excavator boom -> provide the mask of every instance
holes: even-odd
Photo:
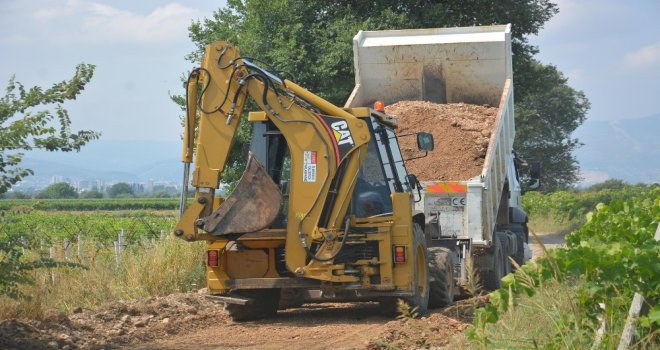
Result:
[[[249,95],[259,107],[262,113],[252,113],[251,121],[267,121],[272,123],[286,140],[290,154],[291,177],[287,204],[286,261],[288,269],[303,274],[310,254],[309,244],[327,232],[340,233],[344,225],[344,219],[359,170],[371,135],[365,122],[288,80],[281,79],[240,56],[238,48],[227,42],[215,42],[207,47],[201,68],[197,69],[189,83],[188,98],[195,97],[199,80],[199,103],[190,102],[185,134],[187,144],[183,147],[190,151],[194,129],[192,118],[196,107],[199,112],[198,132],[192,183],[196,189],[195,202],[185,210],[174,234],[187,240],[212,239],[224,235],[235,237],[244,233],[259,231],[268,227],[279,213],[282,201],[280,190],[256,159],[250,159],[246,172],[230,196],[224,201],[216,199],[214,193],[221,181],[220,176],[226,164]],[[314,255],[331,257],[339,246],[328,241]],[[184,151],[183,162],[190,163],[189,152]]]

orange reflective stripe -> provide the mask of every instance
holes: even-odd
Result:
[[[467,190],[467,186],[459,183],[460,182],[436,182],[426,186],[426,193],[465,193]]]
[[[432,193],[445,193],[445,191],[441,184],[431,184],[426,187],[427,192]]]
[[[466,191],[466,186],[458,183],[451,183],[447,185],[454,191],[451,192],[460,193],[465,193]]]

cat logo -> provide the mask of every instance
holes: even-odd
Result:
[[[338,121],[334,122],[330,125],[334,130],[334,135],[337,140],[338,145],[343,145],[348,144],[352,147],[354,146],[354,142],[348,127],[347,123],[343,119]]]

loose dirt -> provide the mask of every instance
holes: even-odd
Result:
[[[136,302],[126,302],[118,301],[109,303],[97,311],[75,309],[70,315],[54,310],[50,311],[42,321],[26,320],[6,320],[0,323],[0,349],[112,349],[155,340],[175,334],[213,325],[223,307],[195,293],[172,294],[165,297],[158,297]]]
[[[491,134],[498,109],[485,105],[474,105],[461,103],[451,104],[439,104],[423,101],[400,101],[385,108],[387,114],[397,117],[399,126],[396,132],[400,135],[422,132],[432,133],[434,137],[434,149],[427,157],[406,161],[406,167],[409,172],[416,175],[420,181],[432,181],[465,180],[475,177],[481,173],[488,147]],[[411,158],[424,154],[417,150],[415,136],[400,136],[399,141],[404,158]]]
[[[281,310],[276,317],[259,321],[239,323],[231,321],[223,309],[223,304],[212,301],[198,293],[184,293],[133,302],[112,302],[97,310],[79,310],[69,315],[54,311],[42,321],[18,320],[7,320],[0,322],[0,349],[188,349],[355,349],[418,348],[465,347],[465,341],[462,331],[469,326],[475,306],[481,306],[488,300],[484,297],[463,300],[446,309],[432,310],[427,316],[415,319],[397,320],[380,315],[377,303],[334,303],[308,304],[296,309]]]

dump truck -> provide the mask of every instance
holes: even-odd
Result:
[[[376,31],[361,31],[354,37],[355,87],[344,107],[349,108],[381,101],[387,105],[406,100],[417,100],[438,103],[461,103],[492,106],[498,108],[491,132],[483,167],[479,175],[449,180],[422,181],[422,199],[415,204],[416,211],[424,214],[429,247],[443,247],[449,250],[455,269],[455,286],[464,287],[478,280],[485,289],[492,290],[500,286],[501,278],[515,268],[515,263],[521,265],[531,257],[528,241],[527,215],[521,207],[522,184],[521,175],[523,165],[527,165],[526,178],[530,189],[537,187],[540,169],[538,162],[526,161],[513,151],[515,133],[511,41],[511,25],[505,25],[462,28]],[[443,157],[443,149],[435,149],[429,157]],[[467,266],[471,259],[476,272],[469,276]],[[443,135],[433,135],[438,139]]]

